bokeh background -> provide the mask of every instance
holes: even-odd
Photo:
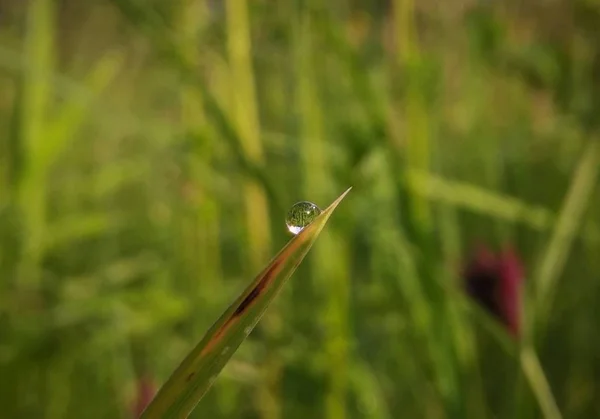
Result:
[[[216,319],[290,237],[284,225],[286,211],[297,201],[309,200],[324,208],[349,186],[354,186],[305,260],[194,412],[194,418],[296,419],[317,418],[600,418],[600,197],[598,192],[600,101],[600,3],[594,0],[398,0],[392,1],[324,0],[0,0],[0,418],[132,418]],[[471,261],[484,266],[492,297],[504,307],[523,307],[518,334],[466,292],[464,269]],[[513,252],[510,276],[486,262],[485,253]],[[497,291],[506,283],[522,285],[508,294]]]

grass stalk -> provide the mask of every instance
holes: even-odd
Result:
[[[231,75],[233,100],[233,113],[243,149],[247,160],[261,167],[265,162],[261,132],[252,58],[250,17],[247,0],[226,0],[227,37],[228,55]],[[256,182],[244,180],[243,190],[246,213],[246,230],[248,235],[249,265],[252,269],[257,269],[264,263],[270,251],[270,224],[267,197],[263,190]],[[265,360],[265,375],[258,389],[259,408],[262,419],[277,419],[282,416],[278,400],[281,363],[275,355]],[[274,309],[265,320],[264,325],[271,340],[281,332],[280,314]]]
[[[52,73],[54,57],[54,2],[50,0],[34,0],[28,4],[27,29],[24,48],[28,69],[22,80],[23,86],[22,117],[20,129],[24,163],[18,186],[18,200],[25,231],[20,268],[19,281],[23,286],[37,288],[40,284],[40,269],[46,220],[46,185],[43,171],[35,166],[44,138],[44,134],[51,102],[50,74]]]
[[[600,142],[592,138],[584,150],[573,174],[572,180],[558,215],[555,226],[549,241],[543,252],[537,272],[535,283],[537,289],[536,302],[536,315],[538,319],[547,320],[559,278],[562,274],[573,245],[576,234],[581,227],[596,184],[600,167]]]
[[[315,281],[314,286],[319,294],[324,293],[324,305],[319,308],[327,334],[324,344],[327,363],[325,370],[328,382],[327,392],[325,396],[325,417],[329,419],[343,419],[347,417],[346,407],[347,403],[346,398],[349,384],[347,371],[350,354],[348,348],[349,329],[348,316],[350,291],[348,281],[346,245],[331,232],[324,232],[315,262],[311,266]],[[296,93],[301,121],[301,156],[305,199],[318,202],[323,201],[330,191],[328,187],[329,167],[326,148],[327,141],[324,122],[326,117],[319,95],[318,80],[316,72],[317,42],[310,6],[302,9],[296,30],[294,47],[297,66],[297,86]],[[331,255],[335,255],[335,263],[332,259]]]

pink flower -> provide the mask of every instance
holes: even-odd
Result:
[[[520,309],[521,286],[523,278],[523,272],[522,265],[513,248],[507,246],[498,256],[485,247],[481,245],[465,268],[463,276],[467,293],[483,307],[505,325],[513,336],[518,337],[520,333],[521,314]]]
[[[137,385],[136,396],[134,401],[133,410],[133,418],[136,419],[140,417],[144,410],[152,400],[157,391],[157,387],[154,381],[148,376],[143,376],[138,380]]]

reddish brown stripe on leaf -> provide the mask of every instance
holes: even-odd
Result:
[[[201,352],[200,356],[203,356],[209,353],[212,349],[221,339],[224,334],[239,317],[242,314],[247,310],[266,287],[279,272],[282,264],[281,260],[277,260],[273,264],[263,275],[258,283],[239,305],[231,318],[227,320],[215,334],[211,340]]]
[[[237,317],[244,313],[261,293],[263,292],[267,285],[274,276],[278,273],[281,262],[277,260],[270,268],[262,277],[259,282],[246,297],[240,304],[232,316]]]
[[[213,347],[220,341],[223,335],[231,325],[237,318],[232,318],[227,321],[215,334],[212,339],[211,339],[200,353],[200,357],[204,356],[212,351]]]
[[[237,317],[241,315],[260,294],[262,290],[261,283],[259,283],[241,303],[236,310],[232,316]]]

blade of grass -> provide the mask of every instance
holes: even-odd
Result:
[[[40,170],[47,169],[68,146],[69,142],[90,115],[96,100],[114,79],[123,66],[125,56],[121,51],[115,50],[100,58],[86,77],[82,84],[89,91],[89,95],[73,96],[63,105],[54,119],[48,121],[46,130],[45,139],[36,155],[37,159],[36,166]]]
[[[44,249],[48,250],[56,248],[71,242],[85,239],[106,233],[120,227],[126,223],[117,215],[94,212],[82,214],[74,214],[48,224],[44,241]]]
[[[174,43],[172,30],[166,26],[163,20],[153,7],[142,7],[136,1],[128,0],[112,0],[112,2],[130,22],[143,31],[153,46],[170,66],[181,74],[186,85],[199,91],[207,120],[211,121],[215,131],[219,133],[229,146],[231,151],[237,162],[245,171],[247,175],[256,180],[276,205],[280,205],[282,201],[271,180],[262,167],[247,157],[244,145],[239,132],[236,128],[225,110],[219,103],[208,84],[197,70],[186,58],[185,53]]]
[[[421,49],[417,27],[416,3],[412,0],[396,0],[392,3],[395,47],[394,64],[402,71],[404,80],[402,85],[404,89],[401,108],[405,115],[402,133],[405,137],[404,155],[408,169],[420,170],[426,174],[430,169],[430,153],[431,127],[435,121],[429,116],[426,95],[421,77],[426,54]],[[435,299],[438,303],[422,309],[431,311],[432,320],[422,332],[433,343],[430,348],[436,385],[445,403],[445,410],[451,415],[461,416],[458,375],[456,370],[449,330],[440,326],[448,315],[443,294],[437,294],[435,287],[430,287],[431,281],[419,281],[417,287],[423,298],[414,302],[426,307]],[[421,195],[410,190],[410,199],[408,211],[410,222],[415,239],[423,254],[427,254],[430,248],[429,237],[432,231],[431,209],[429,201]],[[434,276],[430,264],[419,268],[424,278]],[[403,171],[404,184],[410,172]]]
[[[182,417],[187,417],[210,387],[219,373],[243,341],[253,329],[282,286],[302,261],[337,206],[350,190],[350,187],[327,208],[308,226],[290,241],[255,279],[252,283],[225,312],[209,330],[203,339],[187,356],[161,389],[142,415],[142,419]]]
[[[543,325],[548,321],[548,316],[557,282],[564,268],[576,234],[580,227],[597,179],[600,160],[600,144],[593,139],[584,151],[576,168],[570,187],[555,225],[551,239],[543,253],[536,277],[537,295],[535,319],[542,324],[541,332],[544,333]],[[546,419],[561,419],[561,415],[539,360],[533,349],[534,324],[529,324],[526,330],[525,343],[520,356],[521,366],[524,374]]]
[[[429,164],[429,124],[421,85],[416,78],[417,71],[422,59],[416,26],[415,11],[415,4],[413,0],[395,0],[393,4],[396,48],[396,61],[403,69],[407,78],[406,95],[404,99],[404,112],[406,112],[406,138],[410,138],[406,144],[406,158],[410,168],[428,171]],[[421,233],[428,233],[431,227],[429,202],[420,195],[416,195],[411,204],[411,209],[415,222]]]
[[[124,107],[107,97],[98,97],[101,92],[94,92],[89,89],[96,84],[87,85],[55,72],[50,72],[48,75],[53,93],[57,98],[63,98],[69,101],[75,100],[82,103],[91,103],[96,100],[94,107],[94,117],[100,128],[107,133],[113,126],[124,126],[156,141],[164,137],[166,132],[178,134],[181,130],[175,124],[143,119],[136,112]],[[0,45],[0,69],[20,77],[32,73],[32,64],[28,63],[24,55]],[[102,73],[107,74],[102,70],[110,70],[111,63],[105,63],[102,68],[93,69],[89,75],[89,81],[97,80],[102,81]],[[114,51],[109,57],[117,58]]]
[[[27,33],[25,40],[25,58],[29,68],[23,79],[23,111],[20,125],[24,165],[18,185],[18,200],[25,227],[23,248],[19,279],[23,285],[37,287],[39,283],[38,263],[41,258],[46,218],[46,190],[45,179],[35,166],[36,158],[40,146],[44,141],[44,132],[51,100],[50,75],[53,67],[54,59],[54,8],[51,0],[37,0],[30,3],[28,10]]]
[[[552,392],[539,361],[537,356],[531,347],[527,346],[521,351],[520,360],[523,371],[539,404],[545,418],[548,419],[561,419],[562,417],[554,398]]]
[[[327,364],[325,371],[328,383],[324,399],[325,410],[324,417],[328,419],[343,419],[348,417],[348,391],[350,384],[347,372],[351,364],[349,341],[351,328],[349,319],[351,290],[349,284],[350,275],[348,271],[349,247],[343,239],[332,232],[325,232],[321,240],[322,244],[311,267],[314,279],[313,287],[323,293],[323,303],[317,310],[326,334],[323,340],[324,353]],[[327,153],[327,135],[326,122],[330,117],[324,102],[324,91],[320,88],[319,77],[324,75],[319,71],[317,63],[326,47],[329,54],[329,44],[317,46],[319,38],[314,35],[320,31],[319,21],[312,14],[314,10],[321,10],[316,1],[301,9],[299,18],[293,33],[294,58],[297,65],[297,106],[300,116],[300,130],[302,141],[300,149],[303,167],[304,191],[319,200],[328,193],[328,180],[331,169],[331,160]]]
[[[391,419],[392,416],[389,410],[389,406],[384,395],[381,384],[378,378],[365,361],[361,360],[356,360],[352,365],[350,373],[351,390],[355,395],[357,401],[361,407],[360,409],[364,417],[368,417],[372,419]]]
[[[192,229],[195,240],[187,240],[186,259],[190,272],[183,279],[187,281],[186,285],[196,300],[201,302],[195,312],[200,314],[210,312],[219,305],[219,298],[215,298],[213,290],[222,287],[222,267],[219,249],[213,244],[219,241],[221,230],[221,205],[212,195],[210,189],[210,179],[195,161],[213,164],[216,160],[215,146],[208,141],[199,141],[197,152],[189,168],[196,187],[201,195],[206,195],[208,199],[203,199],[199,204]],[[199,48],[198,36],[206,32],[209,21],[209,6],[205,0],[187,0],[181,3],[179,31],[182,54],[191,65],[197,67],[210,60],[203,52],[204,44]],[[181,93],[181,124],[187,130],[198,134],[200,138],[214,136],[214,131],[208,120],[199,89],[184,89]],[[217,403],[223,415],[230,416],[235,412],[235,401],[238,391],[231,383],[224,383],[213,390]],[[204,316],[200,315],[188,324],[192,334],[197,329]],[[203,271],[204,281],[198,281],[195,272]],[[228,71],[216,71],[229,82]],[[215,92],[219,92],[220,83],[214,80]],[[189,230],[184,226],[182,230]]]
[[[537,318],[545,321],[550,306],[551,306],[553,293],[556,288],[556,284],[563,271],[576,234],[582,223],[584,214],[587,209],[596,181],[600,167],[600,143],[594,139],[589,144],[584,151],[575,171],[570,187],[560,212],[551,238],[543,254],[535,283],[538,288],[537,299],[538,303]]]
[[[523,224],[535,230],[542,231],[550,230],[557,221],[557,215],[551,211],[543,207],[532,205],[519,199],[467,183],[447,179],[428,173],[416,170],[410,170],[407,175],[407,187],[417,194],[423,195],[429,199],[445,203],[471,211],[510,222]],[[600,232],[596,225],[591,224],[580,234],[592,242],[600,242]]]
[[[261,138],[254,78],[251,57],[251,47],[248,8],[246,1],[234,0],[226,1],[228,45],[231,79],[234,95],[233,106],[235,110],[234,121],[245,158],[259,167],[264,163],[264,152]],[[270,240],[267,199],[263,189],[253,180],[249,180],[244,187],[247,216],[247,222],[249,238],[251,266],[256,269],[269,252]]]
[[[250,34],[251,26],[247,0],[226,0],[225,4],[230,82],[233,87],[232,92],[232,121],[236,127],[245,158],[259,167],[264,165],[264,147],[262,142],[252,57],[253,48]],[[249,244],[247,258],[251,269],[257,269],[269,253],[271,248],[268,200],[264,189],[253,179],[244,179],[243,191],[245,204],[246,230]],[[276,355],[265,358],[263,367],[264,377],[257,389],[258,395],[257,400],[261,419],[278,419],[281,415],[281,407],[277,395],[279,391],[279,378],[281,374],[281,362]],[[281,316],[275,307],[262,324],[270,341],[280,333]]]

